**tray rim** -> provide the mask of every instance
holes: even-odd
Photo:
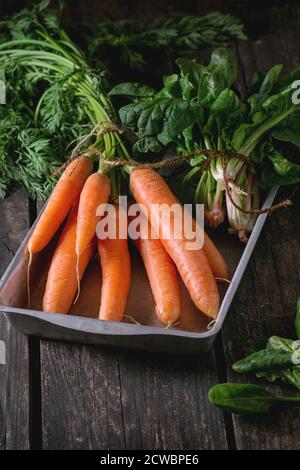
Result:
[[[36,310],[6,306],[0,304],[0,313],[4,313],[9,322],[9,314],[17,314],[37,318],[41,320],[57,326],[63,327],[67,330],[73,330],[84,333],[92,333],[101,335],[120,336],[138,336],[165,335],[177,337],[183,337],[200,340],[210,338],[216,336],[222,327],[232,302],[261,232],[269,213],[268,212],[259,215],[239,262],[223,300],[221,306],[220,311],[214,324],[210,330],[203,332],[194,332],[163,327],[143,325],[138,325],[122,322],[105,321],[93,318],[55,313],[51,314]],[[28,232],[13,258],[6,269],[0,280],[0,293],[13,270],[17,264],[24,249],[45,207],[46,203],[36,220]],[[262,209],[270,207],[274,200],[278,191],[279,186],[271,188],[263,204]]]

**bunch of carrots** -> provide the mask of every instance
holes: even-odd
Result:
[[[116,229],[116,238],[96,239],[96,228],[100,217],[95,214],[99,206],[108,202],[111,195],[111,182],[106,173],[100,171],[93,173],[92,159],[87,156],[79,156],[68,165],[53,191],[28,243],[28,251],[31,265],[32,256],[45,248],[63,223],[65,223],[52,258],[43,299],[43,311],[51,313],[67,313],[80,291],[80,281],[97,247],[102,271],[102,282],[99,318],[103,320],[122,321],[130,286],[131,274],[130,257],[127,239],[121,239]],[[219,310],[220,301],[216,279],[229,279],[229,272],[223,257],[208,236],[204,233],[204,245],[202,249],[190,250],[186,247],[189,240],[184,237],[180,239],[174,237],[175,227],[170,228],[170,237],[164,237],[165,229],[162,216],[156,220],[148,219],[148,224],[159,229],[159,238],[140,238],[134,242],[144,262],[155,302],[157,316],[165,325],[172,325],[179,319],[181,310],[179,287],[176,268],[198,309],[210,318],[215,319]],[[129,174],[130,191],[137,203],[147,208],[147,214],[151,213],[151,204],[158,204],[167,208],[178,202],[161,176],[154,169],[133,167],[128,164],[125,169]],[[123,209],[116,206],[117,212]],[[183,214],[184,208],[180,206]]]
[[[34,73],[35,80],[41,83],[43,91],[36,108],[35,119],[39,121],[42,104],[50,89],[61,82],[64,91],[69,93],[78,101],[78,106],[98,132],[94,143],[90,145],[83,155],[70,160],[53,191],[28,243],[29,262],[28,273],[28,287],[30,304],[30,267],[33,256],[45,248],[63,224],[63,228],[51,261],[43,302],[43,310],[47,312],[67,313],[80,292],[80,281],[97,246],[102,272],[102,286],[99,319],[122,321],[130,285],[131,272],[128,240],[120,237],[104,240],[96,238],[96,227],[98,223],[97,208],[110,200],[114,202],[121,191],[121,178],[128,174],[131,193],[137,203],[146,207],[149,214],[152,203],[167,208],[178,202],[161,176],[153,169],[136,167],[131,164],[128,152],[116,126],[112,125],[116,120],[115,113],[100,76],[91,69],[82,51],[73,43],[64,30],[59,29],[55,38],[44,29],[37,26],[36,39],[24,38],[1,44],[0,55],[14,67],[19,66],[29,73]],[[171,238],[165,237],[165,228],[162,223],[163,217],[156,220],[147,219],[150,226],[158,228],[159,239],[140,239],[135,242],[146,268],[156,305],[156,312],[161,321],[168,325],[177,321],[181,311],[179,290],[176,267],[195,304],[204,314],[213,319],[217,316],[220,302],[216,279],[228,279],[229,275],[225,260],[206,234],[203,249],[189,251],[186,246],[191,240],[174,238],[175,227],[170,227]],[[118,159],[128,162],[121,170],[109,167],[104,161]],[[93,173],[93,159],[97,150],[104,158],[99,161],[98,171]],[[180,205],[183,216],[185,210]]]

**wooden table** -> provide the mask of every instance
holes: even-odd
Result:
[[[231,363],[242,356],[249,341],[275,334],[292,338],[296,298],[300,296],[300,210],[299,190],[294,199],[294,207],[275,212],[268,220],[224,326],[210,354],[189,359],[181,359],[145,353],[92,347],[28,338],[12,329],[4,319],[0,317],[0,339],[6,341],[7,365],[0,365],[0,449],[25,449],[32,448],[57,449],[295,449],[300,447],[300,408],[292,407],[283,412],[257,418],[243,418],[224,413],[209,405],[207,395],[209,388],[219,382],[236,382],[242,379],[231,371]],[[257,69],[265,70],[275,63],[283,63],[287,70],[300,64],[299,31],[291,31],[270,36],[256,43],[238,43],[233,47],[239,63],[240,88],[243,93],[248,89],[252,73]],[[2,273],[36,216],[36,205],[27,199],[22,190],[16,190],[0,203],[0,268]]]

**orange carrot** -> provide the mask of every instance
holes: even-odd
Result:
[[[121,239],[118,235],[118,221],[119,211],[122,209],[115,205],[117,218],[116,223],[116,239],[110,239],[108,238],[104,240],[98,239],[98,251],[100,259],[102,275],[101,302],[99,316],[100,320],[122,321],[125,309],[130,286],[131,275],[130,258],[127,239]]]
[[[204,233],[204,244],[203,249],[213,273],[216,279],[221,282],[223,281],[230,280],[231,276],[227,265],[224,258],[220,252],[212,241],[206,233]]]
[[[85,183],[82,191],[80,197],[77,222],[76,249],[77,256],[80,257],[96,234],[96,228],[99,218],[96,214],[97,207],[108,202],[111,190],[110,180],[105,174],[99,173],[94,173],[89,176]]]
[[[195,304],[203,313],[212,318],[216,318],[219,310],[220,300],[217,285],[213,274],[203,249],[189,250],[186,245],[191,241],[183,236],[179,239],[174,236],[175,229],[174,222],[174,218],[171,219],[170,236],[168,239],[168,227],[162,223],[162,219],[156,211],[155,220],[149,220],[153,226],[159,228],[159,236],[164,247],[174,262]],[[131,191],[137,202],[144,205],[147,209],[149,216],[151,213],[151,204],[163,205],[168,208],[174,204],[179,204],[163,179],[158,173],[151,169],[144,168],[133,170],[130,177],[130,185]],[[184,212],[181,205],[182,221]]]
[[[45,248],[67,216],[72,207],[77,200],[85,182],[92,170],[92,163],[90,159],[86,157],[79,157],[70,163],[60,178],[53,191],[48,201],[44,211],[39,220],[32,234],[28,244],[28,250],[31,255],[40,251]]]
[[[228,267],[224,258],[213,242],[207,234],[204,232],[198,224],[198,230],[202,230],[204,237],[204,241],[203,250],[208,260],[209,264],[216,279],[220,282],[226,282],[226,280],[230,280],[231,276]],[[193,228],[195,231],[196,225],[196,221],[193,221]],[[180,202],[177,200],[178,204]]]
[[[163,246],[159,239],[151,238],[151,228],[149,223],[147,230],[149,237],[141,238],[133,241],[143,260],[155,301],[156,305],[156,313],[159,319],[166,325],[172,325],[177,321],[180,315],[180,292],[175,265]]]
[[[78,202],[72,210],[68,218],[53,255],[50,267],[48,274],[45,292],[43,300],[43,311],[51,313],[67,313],[71,306],[77,290],[77,279],[76,270],[77,260],[75,247],[76,243],[76,225],[78,209]],[[79,267],[79,276],[82,277],[88,264],[91,259],[95,249],[95,244],[93,240],[80,258]]]

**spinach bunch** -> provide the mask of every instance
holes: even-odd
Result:
[[[203,163],[207,157],[203,154],[190,159],[190,167],[183,175],[185,184],[193,187],[195,202],[205,204],[206,224],[216,227],[224,220],[224,196],[226,201],[227,211],[231,231],[238,234],[242,241],[246,241],[247,235],[252,229],[256,218],[255,214],[241,212],[236,205],[249,212],[259,208],[259,187],[267,189],[275,185],[285,185],[300,182],[300,165],[293,159],[293,155],[300,146],[300,105],[293,99],[295,91],[294,82],[300,79],[300,67],[287,76],[281,77],[282,65],[274,65],[263,78],[257,78],[247,99],[243,100],[235,89],[236,75],[236,63],[228,49],[220,48],[213,52],[210,63],[206,66],[189,59],[176,59],[179,72],[165,77],[162,89],[158,91],[137,83],[126,83],[117,85],[109,94],[123,96],[130,99],[131,103],[121,107],[119,112],[122,123],[134,132],[136,139],[133,150],[136,157],[142,154],[159,157],[168,147],[175,147],[178,152],[193,152],[199,149],[215,149],[230,152],[237,152],[251,159],[251,166],[236,158],[230,158],[227,162],[225,175],[230,191],[231,198],[225,190],[224,166],[221,158],[213,159],[206,171],[202,171]]]
[[[234,363],[232,367],[235,372],[244,373],[254,372],[258,378],[264,378],[271,382],[273,382],[279,379],[300,389],[300,341],[296,341],[291,339],[281,338],[277,336],[272,336],[267,341],[259,342],[259,349],[254,345],[251,349],[251,354],[240,360]],[[297,304],[297,310],[295,322],[296,332],[298,339],[300,340],[300,298]],[[260,349],[261,345],[264,348]]]
[[[167,144],[174,143],[178,149],[191,151],[200,145],[204,145],[204,132],[199,133],[197,141],[193,131],[202,131],[207,121],[208,111],[224,89],[229,88],[235,80],[235,64],[229,50],[221,48],[215,51],[212,55],[210,63],[207,67],[187,59],[178,59],[176,62],[181,72],[164,77],[163,89],[158,91],[148,86],[136,83],[124,83],[116,85],[110,92],[110,96],[125,96],[133,102],[122,107],[119,112],[122,122],[136,134],[137,140],[133,148],[135,154],[151,152],[160,152]]]
[[[267,340],[257,340],[250,348],[249,355],[233,364],[233,370],[239,373],[255,372],[257,377],[266,379],[272,382],[279,379],[300,389],[300,341],[294,341],[290,339],[281,338],[276,336],[272,336]],[[300,396],[282,396],[274,395],[262,386],[250,384],[228,383],[214,385],[209,391],[208,396],[210,403],[224,410],[241,415],[247,415],[270,412],[274,405],[283,404],[300,404]],[[297,303],[297,309],[295,321],[295,325],[297,337],[300,340],[300,298]]]

